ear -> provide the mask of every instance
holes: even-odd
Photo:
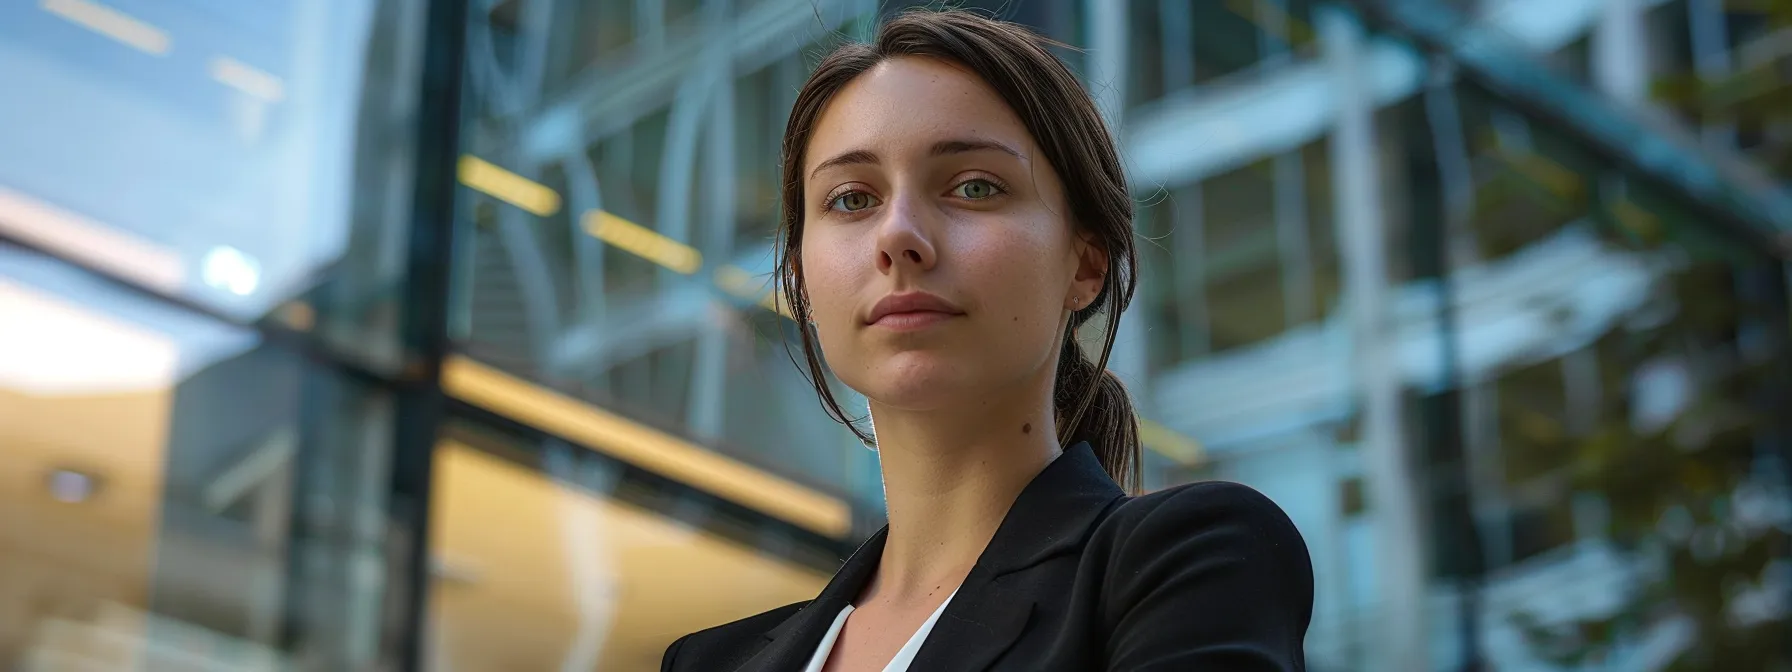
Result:
[[[1074,246],[1077,264],[1065,303],[1065,309],[1075,311],[1089,307],[1100,293],[1105,283],[1109,268],[1109,261],[1106,251],[1095,238],[1092,233],[1079,233]]]

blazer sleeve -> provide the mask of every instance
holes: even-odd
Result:
[[[1108,669],[1117,672],[1188,670],[1222,670],[1240,672],[1305,670],[1303,642],[1312,612],[1313,584],[1311,561],[1300,533],[1277,505],[1248,486],[1226,482],[1205,482],[1132,500],[1119,507],[1109,528],[1114,535],[1106,587]]]
[[[687,634],[674,641],[666,650],[663,655],[661,667],[661,672],[672,672],[677,669],[676,662],[677,655],[683,644],[693,635]]]

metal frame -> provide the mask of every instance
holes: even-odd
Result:
[[[1678,196],[1710,218],[1715,231],[1744,246],[1759,249],[1780,259],[1792,258],[1792,193],[1738,158],[1706,148],[1678,128],[1635,114],[1592,92],[1586,91],[1534,62],[1508,35],[1467,19],[1447,6],[1423,0],[1354,0],[1369,21],[1378,28],[1413,40],[1427,50],[1447,55],[1460,66],[1462,76],[1490,90],[1534,118],[1545,120],[1575,136],[1596,154],[1637,175],[1643,181]],[[1625,72],[1627,55],[1635,52],[1636,9],[1629,0],[1608,0],[1621,4],[1607,10],[1604,33],[1612,55],[1597,60],[1611,65],[1600,87],[1619,96],[1634,95],[1635,77]]]
[[[1316,22],[1327,66],[1338,85],[1337,120],[1330,139],[1337,235],[1340,242],[1355,385],[1359,387],[1362,453],[1379,537],[1377,576],[1385,598],[1376,639],[1385,657],[1377,662],[1378,669],[1413,671],[1428,669],[1425,570],[1421,527],[1415,499],[1416,483],[1400,423],[1401,388],[1391,346],[1391,282],[1388,276],[1385,211],[1379,194],[1373,99],[1368,94],[1368,41],[1357,18],[1339,9],[1326,9]]]
[[[427,15],[412,210],[400,333],[408,358],[404,370],[415,382],[397,396],[390,508],[391,519],[407,540],[402,563],[405,588],[395,601],[401,626],[394,656],[402,670],[421,670],[426,659],[427,599],[431,577],[429,532],[433,458],[446,402],[441,385],[442,364],[449,351],[451,279],[452,267],[441,260],[453,259],[458,185],[455,169],[462,137],[461,120],[469,4],[467,0],[433,0]]]
[[[703,166],[712,187],[703,216],[705,253],[719,259],[732,251],[731,190],[733,125],[728,117],[736,68],[753,69],[790,53],[768,25],[810,20],[822,10],[803,0],[793,20],[788,1],[763,4],[735,23],[702,54],[665,48],[621,91],[601,91],[594,80],[539,108],[547,41],[528,51],[515,77],[499,72],[470,0],[431,0],[428,11],[403,288],[400,367],[394,370],[272,320],[253,325],[266,344],[301,355],[329,373],[310,376],[317,394],[308,411],[332,413],[342,392],[323,379],[335,378],[393,395],[391,463],[385,527],[401,541],[387,577],[390,590],[374,653],[410,671],[424,667],[430,568],[429,509],[434,454],[443,423],[458,420],[494,426],[549,447],[561,439],[444,397],[440,370],[451,349],[455,265],[462,198],[453,170],[464,135],[461,115],[470,102],[463,86],[489,87],[506,95],[525,173],[556,162],[570,175],[569,203],[579,212],[603,207],[602,185],[583,152],[564,152],[634,122],[605,112],[659,109],[643,101],[671,102],[675,118],[661,199],[671,213],[685,206],[702,134],[720,150]],[[1113,82],[1103,89],[1102,110],[1131,143],[1183,147],[1173,163],[1147,163],[1143,181],[1198,177],[1225,163],[1276,153],[1278,250],[1283,257],[1306,257],[1304,189],[1298,147],[1331,133],[1340,236],[1353,303],[1353,341],[1368,364],[1352,383],[1363,391],[1367,459],[1379,510],[1389,541],[1383,582],[1397,607],[1386,616],[1379,649],[1422,658],[1423,574],[1419,569],[1420,535],[1393,415],[1401,382],[1386,362],[1389,292],[1377,229],[1382,215],[1372,184],[1373,108],[1421,87],[1407,49],[1365,38],[1354,18],[1329,13],[1321,22],[1329,55],[1315,63],[1295,63],[1201,106],[1122,109],[1128,22],[1119,2],[1087,2],[1097,73]],[[1598,106],[1539,114],[1586,101],[1534,72],[1503,62],[1480,26],[1407,13],[1399,3],[1362,1],[1372,20],[1464,63],[1467,74],[1533,112],[1575,127],[1618,119],[1620,132],[1588,133],[1603,152],[1707,206],[1741,239],[1786,251],[1786,229],[1762,231],[1759,222],[1786,224],[1792,212],[1782,191],[1747,186],[1723,160],[1654,138],[1632,147],[1620,141],[1654,132]],[[1277,104],[1335,86],[1338,79],[1355,79],[1357,95],[1328,98],[1315,124],[1275,126],[1229,142],[1175,143],[1175,138],[1206,133],[1215,117],[1242,113],[1223,104]],[[551,452],[542,457],[573,460],[761,523],[762,533],[805,549],[839,547],[840,540],[826,539],[589,451]],[[719,433],[726,333],[700,331],[690,427],[704,438]],[[195,300],[163,293],[1,232],[0,242],[43,254],[151,300],[226,324],[232,317]],[[601,244],[574,229],[572,242],[581,273],[574,299],[581,319],[599,319],[608,309],[603,299]],[[566,333],[586,333],[559,323],[560,301],[550,282],[529,291],[546,303],[533,308],[545,362]],[[334,477],[323,435],[297,444],[298,498]],[[1722,70],[1721,25],[1710,23],[1710,1],[1692,1],[1700,71]],[[1440,288],[1440,384],[1449,389],[1461,374],[1448,286]],[[540,242],[513,218],[500,229],[519,268],[543,268]],[[1137,379],[1145,374],[1137,319],[1129,320],[1115,354],[1116,366]],[[1310,270],[1285,269],[1288,318],[1310,317],[1312,298],[1290,290],[1311,287]],[[527,0],[521,22],[532,32],[552,31],[554,0]],[[1185,26],[1164,22],[1165,51],[1192,51]],[[1441,436],[1460,436],[1461,418],[1441,406],[1433,420]],[[286,596],[309,584],[297,550],[289,565]],[[1449,231],[1438,231],[1434,261],[1447,278]],[[290,611],[283,640],[307,638],[302,614]],[[691,213],[682,213],[663,232],[689,240]],[[1785,308],[1787,284],[1766,281],[1773,305]],[[1618,40],[1607,62],[1621,65],[1635,45]],[[822,2],[828,12],[857,13],[864,2]],[[1773,447],[1792,456],[1792,429],[1781,428]],[[1707,136],[1708,152],[1728,149],[1720,128]],[[1546,40],[1561,26],[1541,26],[1519,36]],[[1565,11],[1559,22],[1585,26],[1595,18]],[[1656,0],[1614,0],[1614,6],[1634,11]],[[292,520],[299,535],[311,524],[301,506]],[[1616,31],[1635,26],[1612,14],[1604,24]],[[1391,669],[1417,669],[1421,660],[1386,661]],[[755,54],[745,65],[730,62],[737,51]],[[1783,313],[1771,321],[1785,340]],[[699,309],[688,326],[706,324]],[[646,33],[664,35],[657,22]],[[1185,4],[1163,0],[1166,10]]]

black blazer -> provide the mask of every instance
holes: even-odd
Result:
[[[1080,443],[1065,451],[1024,489],[913,661],[912,672],[1008,670],[1030,672],[1068,670],[1240,672],[1304,670],[1303,640],[1312,611],[1314,577],[1303,538],[1277,505],[1250,487],[1224,481],[1189,484],[1137,497],[1127,497],[1105,473],[1087,444]],[[878,564],[887,528],[874,535],[847,560],[816,600],[790,605],[679,638],[664,654],[662,672],[800,672],[841,609],[857,597]]]

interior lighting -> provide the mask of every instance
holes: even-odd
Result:
[[[283,80],[271,74],[228,57],[218,57],[211,62],[210,73],[214,80],[257,99],[270,103],[280,101],[284,96]]]
[[[744,269],[730,264],[719,267],[715,273],[715,283],[724,291],[735,296],[754,302],[764,308],[787,318],[792,317],[787,302],[782,300],[782,294],[777,284],[760,280]]]
[[[460,159],[457,169],[458,177],[462,184],[538,216],[549,216],[559,211],[562,198],[554,190],[474,156],[466,155]]]
[[[1174,431],[1162,425],[1139,417],[1140,442],[1147,447],[1185,466],[1196,466],[1205,460],[1204,449],[1198,441]]]
[[[587,233],[611,245],[636,255],[679,273],[688,275],[696,273],[702,267],[702,256],[696,249],[608,212],[596,210],[585,214],[583,221],[583,227]]]
[[[96,495],[99,488],[99,480],[91,474],[64,468],[52,470],[48,475],[46,484],[52,498],[60,502],[72,504],[80,503],[90,500]]]
[[[29,287],[0,280],[0,326],[0,382],[0,388],[38,397],[107,394],[167,388],[177,377],[180,347],[165,335]]]
[[[207,285],[227,291],[238,296],[250,296],[259,286],[260,266],[255,260],[239,250],[228,246],[220,246],[212,249],[205,257],[202,266],[202,277]]]
[[[169,51],[171,42],[166,32],[120,11],[88,0],[42,0],[41,7],[45,10],[83,27],[131,47],[152,55],[164,55]]]
[[[452,356],[443,363],[443,387],[452,397],[519,422],[539,427],[548,432],[633,465],[833,538],[842,538],[851,531],[851,509],[843,500],[818,492],[696,444],[496,370],[462,356]]]

